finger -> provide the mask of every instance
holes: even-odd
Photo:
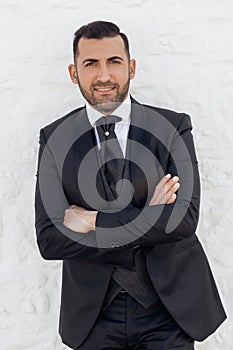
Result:
[[[180,183],[176,182],[178,183],[176,183],[172,186],[170,188],[168,192],[166,193],[169,195],[171,195],[177,191],[180,187]]]
[[[179,180],[180,179],[176,176],[175,176],[162,187],[160,193],[161,191],[160,195],[163,197],[166,196],[166,198],[170,197],[172,193],[175,193],[179,187],[180,186],[178,182]]]
[[[70,211],[70,209],[66,209],[64,212],[64,214],[65,216],[69,215]]]
[[[82,211],[86,209],[83,208],[75,205],[71,205],[70,208],[72,210]]]
[[[179,181],[179,177],[177,176],[172,177],[169,181],[169,179],[171,176],[172,175],[168,174],[169,176],[166,175],[159,183],[156,187],[154,193],[155,194],[158,196],[158,195],[163,196],[167,193],[172,186]]]
[[[87,210],[82,207],[74,205],[73,205],[69,208],[72,210],[80,211],[84,211]]]
[[[172,194],[176,192],[178,189],[180,185],[179,184],[177,181],[179,181],[179,178],[176,176],[169,181],[165,184],[158,190],[157,190],[155,194],[159,203],[164,204],[165,204]]]
[[[155,189],[156,189],[160,190],[170,179],[171,178],[171,174],[168,174],[166,175],[160,180]]]
[[[177,176],[175,176],[171,178],[171,174],[168,174],[162,178],[155,188],[155,189],[149,204],[151,205],[156,204],[166,204],[167,201],[174,192],[176,192],[179,187],[180,186],[172,188],[179,181],[179,177]],[[168,193],[169,191],[173,192],[168,194]]]
[[[180,185],[181,184],[177,183],[175,184],[171,187],[170,188],[166,193],[166,198],[170,198],[173,194],[177,192],[177,191],[180,187]]]
[[[177,181],[180,179],[178,177],[174,177],[174,179],[170,179],[169,183],[163,185],[163,187],[156,191],[153,196],[152,201],[153,203],[158,204],[167,204],[169,199],[170,199],[174,192],[175,193],[180,187],[180,185]],[[174,183],[175,181],[175,185]]]
[[[72,209],[68,208],[70,209],[66,209],[64,213],[64,217],[67,218],[71,218],[76,217],[78,213],[77,214],[76,210]]]
[[[68,219],[69,215],[68,209],[66,209],[64,213],[63,222],[64,223],[66,223]]]
[[[173,186],[175,186],[173,185],[179,182],[179,177],[177,176],[175,176],[171,178],[169,182],[165,185],[167,190],[167,193],[169,189]]]
[[[156,186],[153,193],[151,200],[152,201],[156,198],[161,197],[162,194],[163,196],[164,190],[161,194],[161,190],[164,189],[165,184],[168,182],[171,177],[171,174],[168,174],[162,178]]]
[[[174,192],[167,201],[166,204],[173,204],[175,201],[177,197],[177,196]]]

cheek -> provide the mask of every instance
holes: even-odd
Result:
[[[121,85],[121,84],[125,84],[127,82],[129,75],[129,74],[128,70],[116,70],[111,72],[111,76],[112,80],[116,82]]]
[[[95,77],[94,73],[90,72],[85,72],[85,74],[80,73],[79,77],[79,81],[82,86],[88,88],[90,87],[93,82],[95,78]]]

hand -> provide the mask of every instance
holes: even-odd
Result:
[[[168,175],[164,176],[155,188],[154,192],[151,199],[149,203],[149,206],[161,204],[171,204],[175,202],[177,196],[176,196],[175,192],[179,189],[180,185],[178,181],[179,181],[179,177],[175,176],[171,179],[171,174],[166,174]]]
[[[95,225],[97,213],[97,211],[90,211],[83,208],[75,205],[71,205],[70,208],[65,210],[63,224],[68,228],[79,233],[86,233],[92,230],[95,230]]]

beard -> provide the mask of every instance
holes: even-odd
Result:
[[[81,84],[80,85],[80,81],[78,78],[78,83],[80,91],[84,97],[90,105],[101,113],[106,114],[112,113],[125,99],[129,91],[130,79],[128,75],[128,79],[126,83],[120,88],[119,84],[111,82],[110,81],[106,83],[96,83],[92,85],[90,91],[85,90]],[[108,97],[107,95],[98,97],[95,96],[95,91],[94,89],[98,87],[114,87],[116,92],[115,97]]]

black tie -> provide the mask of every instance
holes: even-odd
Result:
[[[118,197],[116,190],[116,185],[118,181],[124,178],[130,180],[130,171],[129,162],[125,160],[120,146],[114,131],[116,123],[123,119],[112,115],[111,116],[103,117],[97,120],[96,125],[101,145],[100,153],[101,163],[105,165],[102,167],[104,176],[107,181],[107,188],[105,193],[107,201],[111,201]],[[128,292],[133,297],[137,300],[146,308],[152,305],[156,301],[156,296],[146,272],[146,265],[142,252],[138,251],[139,255],[135,256],[135,269],[132,271],[126,270],[117,266],[113,273],[109,291],[105,302],[107,306],[115,296],[122,288]],[[121,191],[119,204],[120,208],[124,208],[128,198],[132,197],[133,189],[127,186],[123,186],[118,190]],[[116,283],[114,284],[113,279]]]
[[[102,168],[109,187],[110,189],[110,193],[108,193],[108,200],[114,200],[117,196],[116,186],[117,182],[123,178],[123,174],[125,162],[123,154],[119,143],[115,133],[115,124],[123,119],[113,115],[105,116],[99,118],[96,122],[96,126],[98,133],[101,145],[100,153],[101,163],[103,164]]]

